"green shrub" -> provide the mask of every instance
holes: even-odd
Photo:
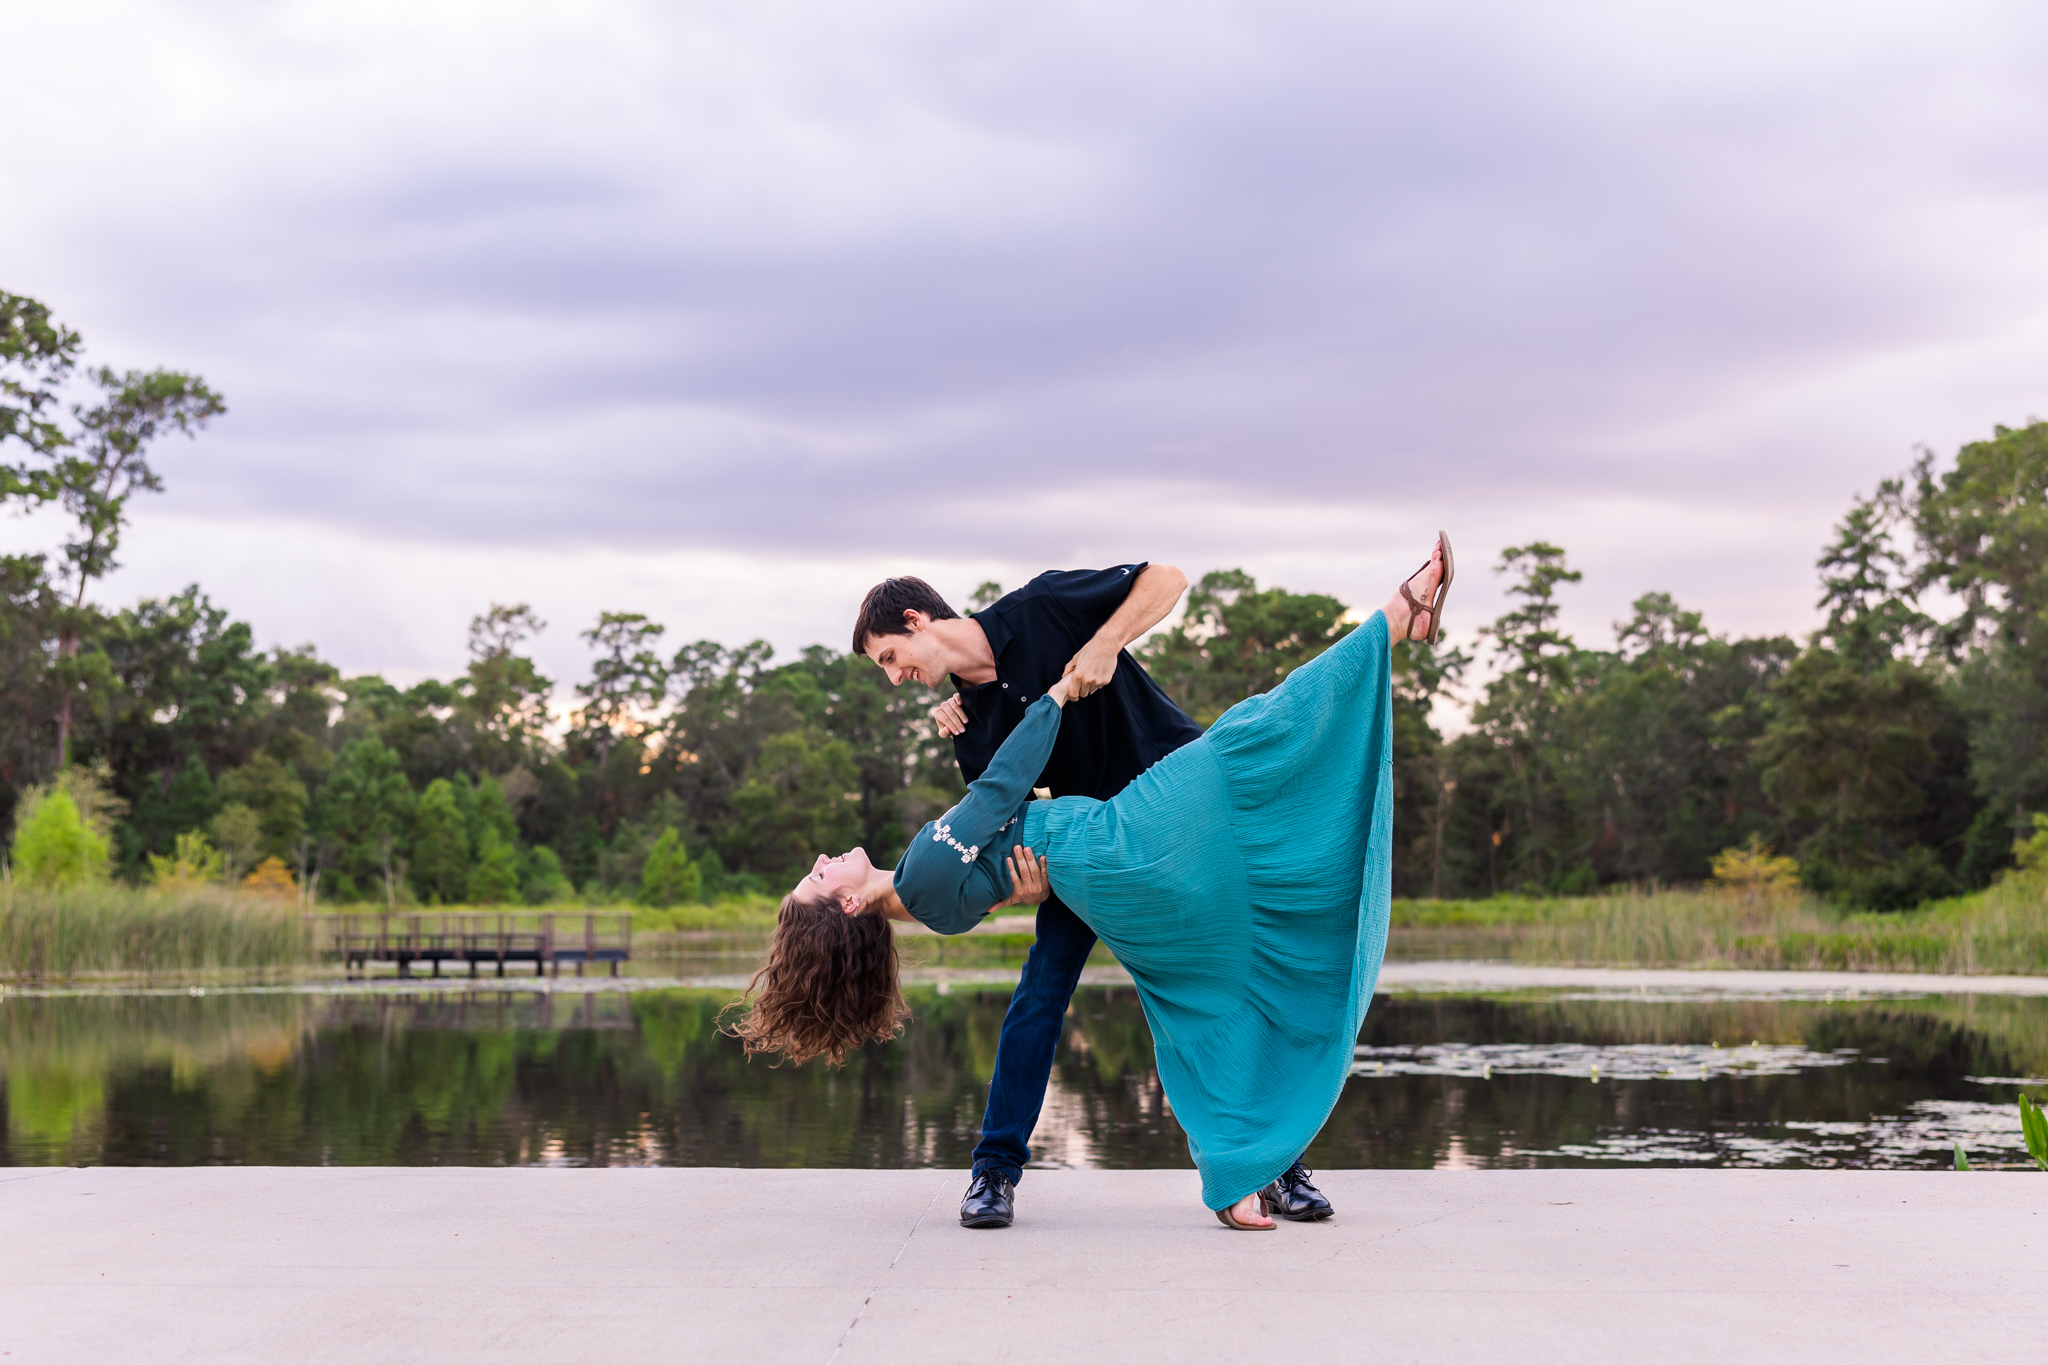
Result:
[[[478,842],[476,863],[469,873],[467,885],[467,897],[470,903],[481,905],[516,903],[521,899],[518,860],[515,850],[500,837],[496,830],[486,828]]]
[[[49,888],[76,887],[105,878],[109,854],[109,842],[86,824],[70,794],[60,790],[43,795],[19,824],[12,852],[13,873],[31,887]]]
[[[1893,861],[1868,868],[1849,868],[1822,862],[1801,865],[1800,880],[1814,892],[1850,909],[1883,912],[1903,911],[1956,894],[1959,887],[1932,850],[1918,845]]]
[[[663,908],[679,903],[701,901],[703,892],[701,872],[691,861],[676,828],[667,828],[657,839],[649,850],[643,865],[640,903]]]
[[[536,905],[568,900],[574,897],[574,887],[564,870],[558,856],[552,848],[544,845],[525,850],[520,863],[521,896],[527,904]]]
[[[148,855],[155,887],[161,890],[179,890],[220,882],[224,875],[223,855],[213,847],[202,834],[194,830],[176,835],[174,854],[170,858],[154,854]]]

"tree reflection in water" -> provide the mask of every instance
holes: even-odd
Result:
[[[569,992],[473,991],[10,997],[0,1001],[6,1164],[622,1164],[853,1167],[965,1167],[974,1142],[1008,989],[914,989],[915,1022],[897,1044],[865,1049],[842,1070],[750,1063],[717,1023],[730,991]],[[2015,1088],[1968,1079],[2037,1077],[2048,1071],[2048,1002],[1977,997],[1870,1003],[1381,997],[1369,1015],[1361,1056],[1404,1057],[1401,1074],[1362,1064],[1308,1155],[1310,1165],[1392,1167],[1614,1164],[1942,1165],[1946,1139],[1927,1125],[1960,1124],[1973,1151],[1999,1147],[1972,1115],[2010,1104]],[[1077,994],[1037,1142],[1039,1165],[1186,1167],[1185,1142],[1163,1099],[1134,990],[1088,988]],[[1746,1045],[1751,1041],[1830,1056],[1770,1073],[1591,1082],[1584,1074],[1491,1074],[1439,1045],[1618,1046],[1647,1044]]]

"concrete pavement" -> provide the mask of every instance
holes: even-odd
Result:
[[[1191,1171],[1029,1172],[1014,1229],[971,1233],[954,1222],[961,1172],[845,1171],[230,1168],[37,1170],[0,1170],[0,1347],[7,1365],[87,1361],[758,1362],[1394,1360],[1403,1361],[1928,1362],[2032,1358],[2048,1328],[2048,1178],[2037,1173],[1677,1171],[1321,1172],[1341,1215],[1333,1223],[1233,1234],[1200,1208]]]

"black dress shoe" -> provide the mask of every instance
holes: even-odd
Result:
[[[1334,1209],[1330,1202],[1311,1182],[1309,1172],[1298,1159],[1279,1177],[1260,1192],[1268,1217],[1295,1221],[1321,1221],[1333,1217]]]
[[[1010,1226],[1014,1218],[1014,1184],[998,1170],[985,1168],[974,1174],[960,1208],[960,1223],[967,1228],[996,1228]]]

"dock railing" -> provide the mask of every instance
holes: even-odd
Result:
[[[631,955],[632,915],[630,911],[507,910],[493,911],[337,912],[307,915],[316,951],[329,961],[341,961],[350,977],[366,972],[370,963],[393,962],[400,977],[409,976],[414,965],[430,964],[433,976],[440,976],[443,963],[467,964],[472,978],[486,965],[494,965],[496,976],[505,976],[507,963],[532,963],[536,974],[559,975],[561,964],[572,963],[579,977],[589,963],[608,963],[612,976]]]

